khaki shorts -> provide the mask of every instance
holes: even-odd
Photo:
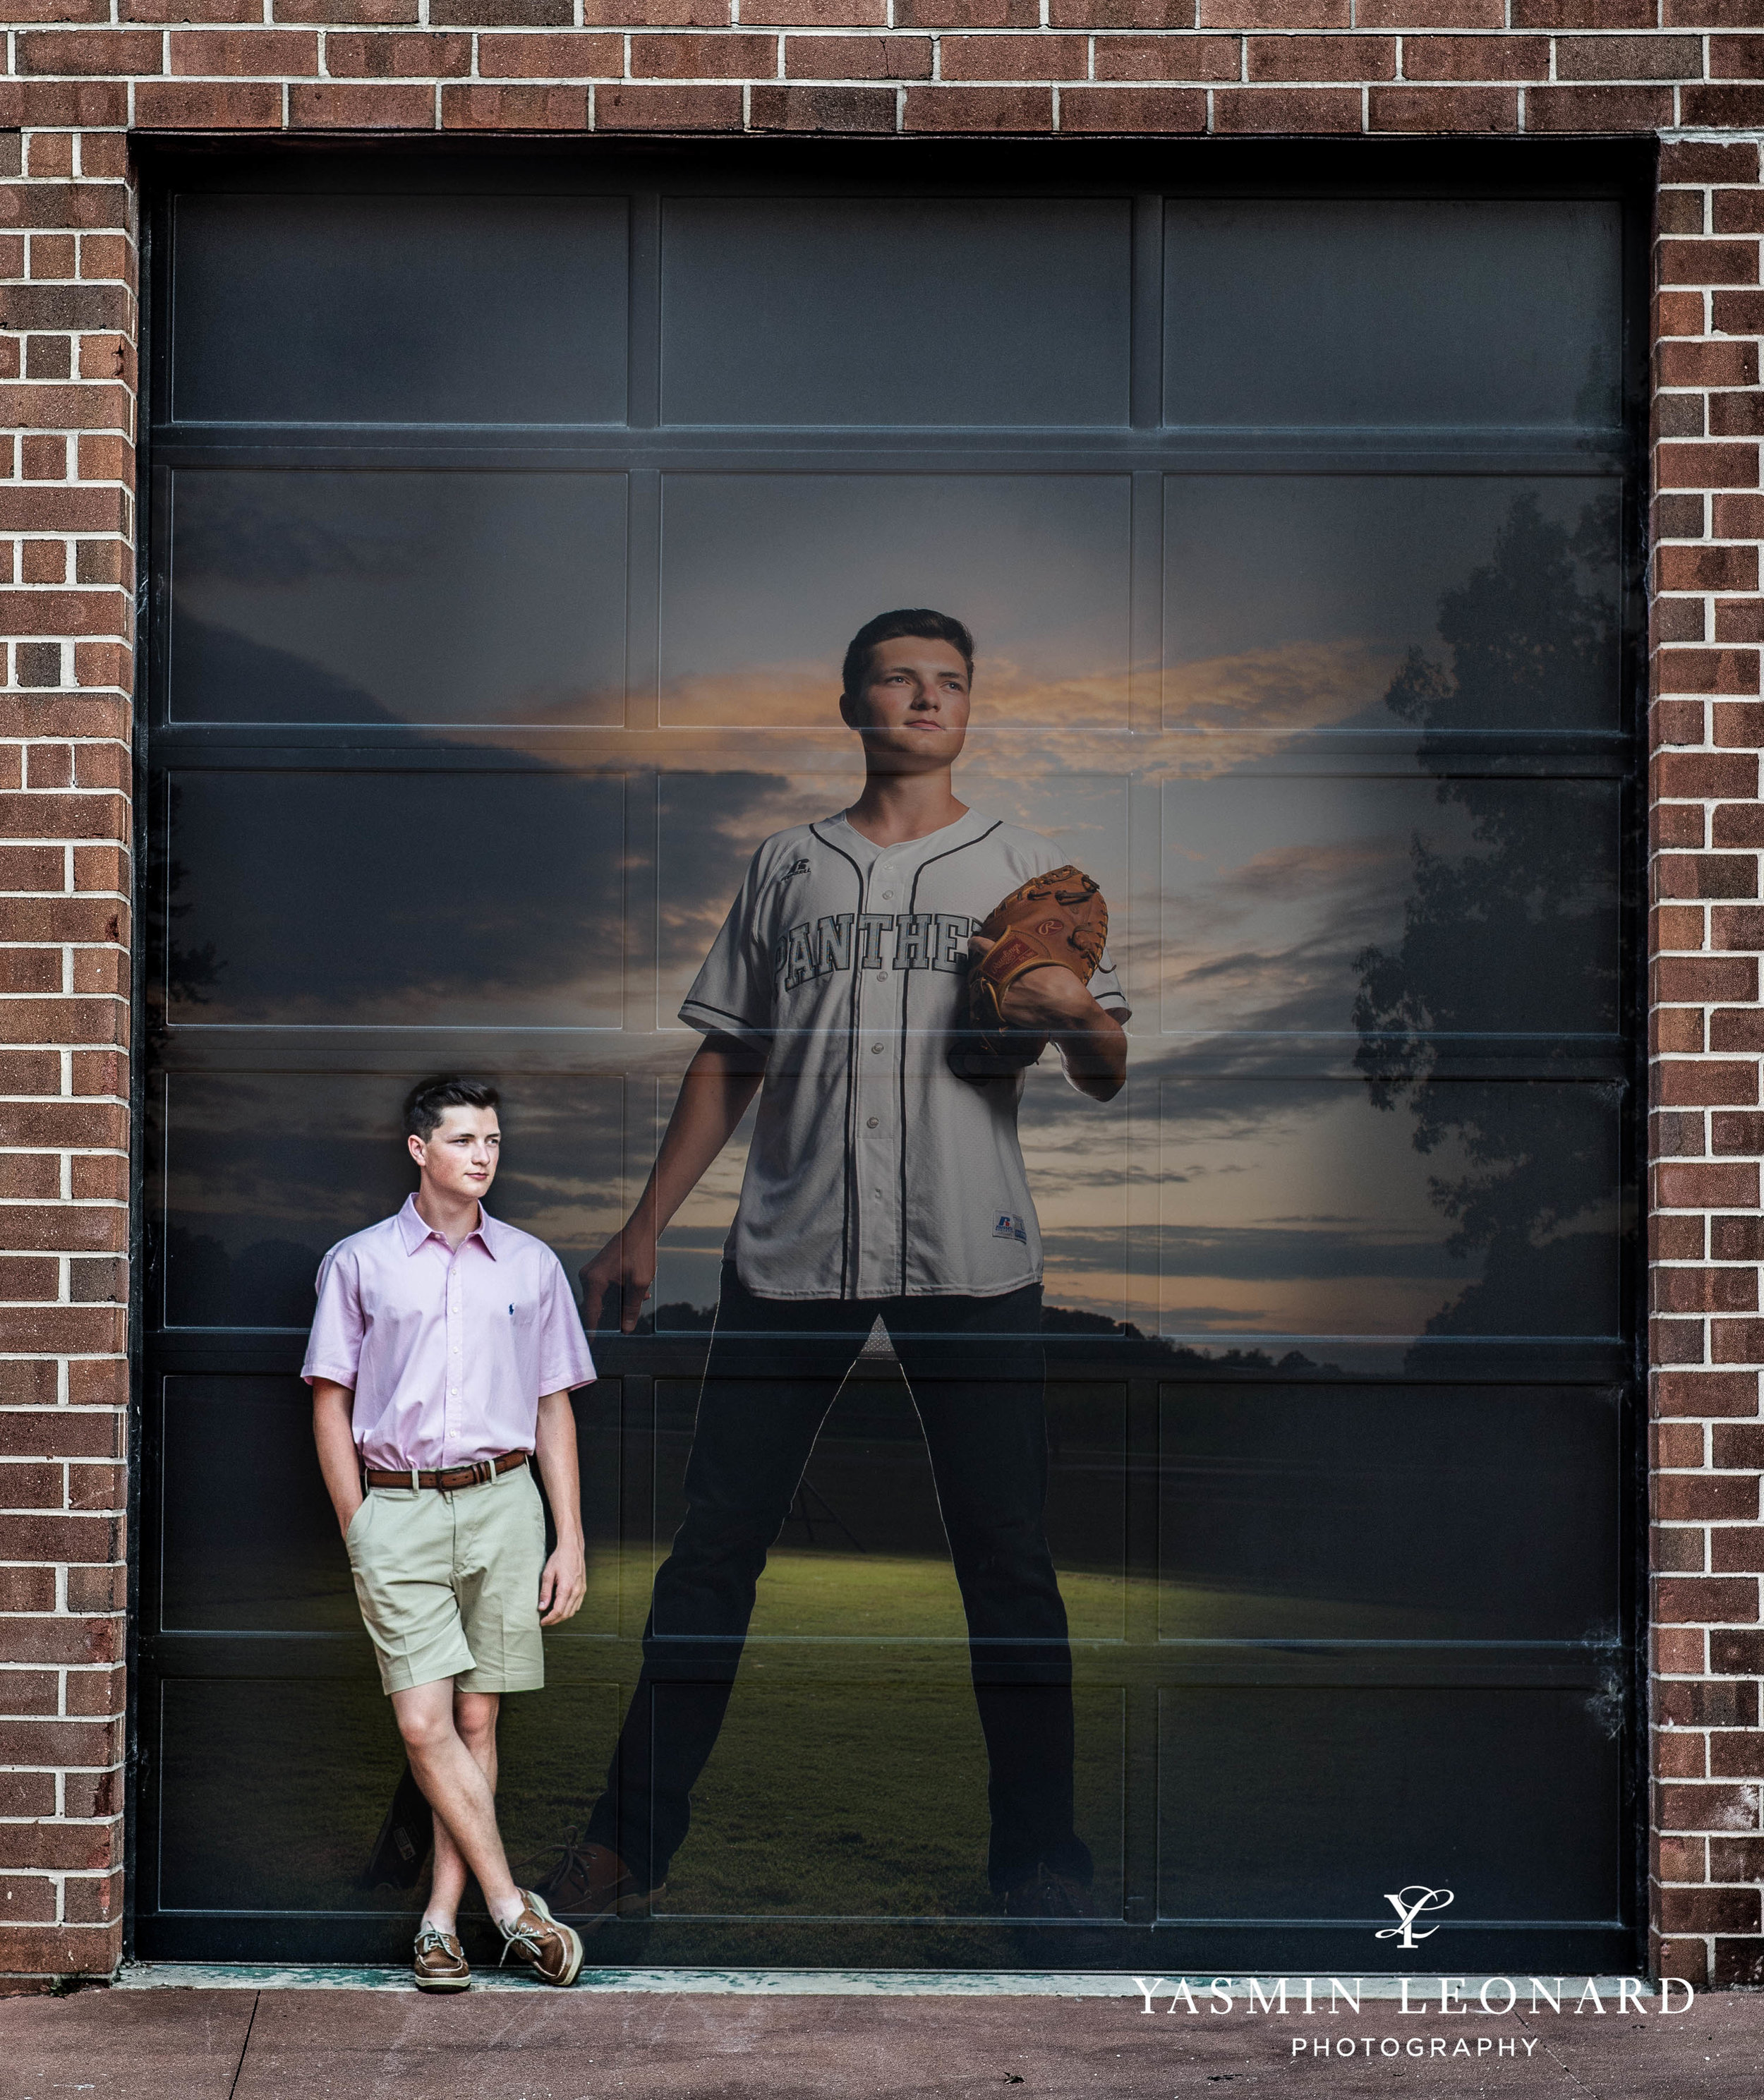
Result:
[[[347,1529],[346,1542],[364,1622],[375,1647],[384,1690],[388,1695],[451,1676],[463,1691],[501,1693],[539,1689],[545,1681],[537,1593],[545,1561],[545,1524],[540,1498],[530,1462],[483,1483],[458,1490],[371,1488]]]

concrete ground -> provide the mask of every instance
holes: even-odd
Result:
[[[1472,2094],[1590,2100],[1756,2100],[1764,2093],[1764,1996],[1712,1996],[1675,2017],[1551,2014],[1403,2018],[1388,2001],[1336,2018],[1144,2013],[1137,1996],[790,1995],[657,1989],[553,1992],[532,1983],[441,1999],[392,1988],[87,1988],[67,1996],[0,2000],[0,2100],[570,2100],[654,2095],[672,2100],[888,2100],[888,2096],[1107,2096],[1118,2100],[1185,2100],[1185,2097],[1413,2095],[1413,2100],[1468,2100]],[[1326,2059],[1292,2044],[1320,2033],[1335,2045]],[[1437,2038],[1453,2054],[1413,2055],[1409,2043]],[[1404,2053],[1378,2053],[1388,2036]]]

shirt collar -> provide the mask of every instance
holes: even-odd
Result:
[[[844,840],[857,849],[859,856],[867,862],[886,857],[897,864],[911,865],[915,860],[929,857],[968,841],[990,827],[992,821],[972,807],[961,818],[919,838],[885,847],[877,845],[850,823],[847,812],[841,810],[831,820],[830,827],[837,827],[843,832]]]
[[[417,1209],[413,1195],[408,1197],[395,1220],[407,1255],[412,1254],[433,1238],[446,1246],[445,1238],[427,1224]],[[461,1245],[476,1238],[492,1259],[496,1258],[497,1242],[507,1228],[492,1217],[480,1201],[478,1224]]]

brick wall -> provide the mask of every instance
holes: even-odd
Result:
[[[6,1307],[0,1391],[0,1974],[107,1970],[120,1953],[127,1397],[128,1091],[135,285],[132,197],[124,131],[79,127],[120,121],[126,95],[116,85],[62,80],[36,82],[0,118],[27,126],[0,139],[0,1297]]]
[[[1160,135],[1664,134],[1656,311],[1654,962],[1655,1961],[1698,1982],[1764,1983],[1764,1735],[1756,1727],[1763,1657],[1759,1304],[1762,903],[1759,899],[1761,699],[1760,258],[1764,0],[11,0],[0,104],[0,376],[15,439],[0,440],[3,686],[0,1095],[0,1295],[7,1302],[0,1456],[0,1980],[109,1969],[118,1955],[126,1213],[129,728],[135,322],[129,132],[680,132]]]
[[[1764,942],[1758,854],[1764,840],[1757,753],[1764,739],[1758,646],[1764,638],[1758,547],[1764,533],[1757,438],[1764,430],[1757,336],[1764,330],[1758,237],[1764,219],[1756,143],[1710,141],[1669,143],[1662,157],[1659,213],[1653,576],[1652,1246],[1653,1268],[1656,1878],[1659,1958],[1668,1970],[1715,1983],[1764,1983],[1759,1882],[1764,1877],[1764,1732],[1758,1727],[1764,1634],[1760,1629],[1759,1470],[1764,1461],[1757,1367],[1764,1357],[1757,1270],[1764,1245],[1758,1180],[1764,1139],[1757,1055],[1764,1047],[1758,956]]]

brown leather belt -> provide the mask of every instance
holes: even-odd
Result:
[[[470,1464],[443,1470],[420,1471],[415,1467],[402,1471],[364,1467],[362,1476],[365,1487],[384,1489],[435,1489],[451,1492],[484,1483],[528,1462],[529,1453],[517,1449]]]

